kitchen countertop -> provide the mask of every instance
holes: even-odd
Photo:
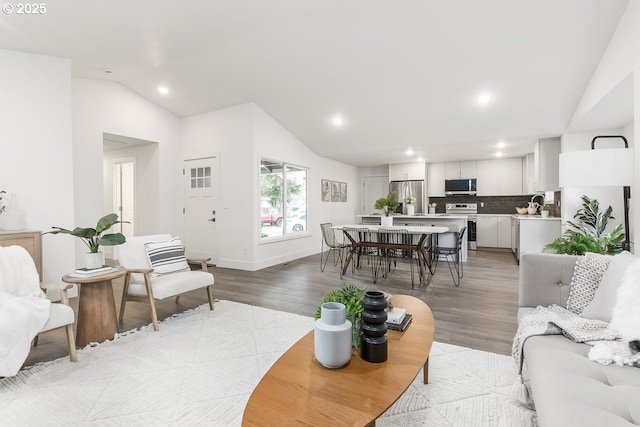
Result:
[[[423,218],[424,219],[444,218],[445,219],[467,219],[468,215],[438,213],[440,214],[419,214],[411,216],[407,215],[391,215],[393,218],[406,219],[414,218],[419,219]],[[378,214],[373,214],[369,215],[356,215],[356,217],[378,218],[383,216]]]
[[[516,214],[510,216],[514,217],[518,219],[529,220],[557,220],[557,221],[561,220],[561,217],[551,217],[551,216],[544,218],[541,217],[541,215],[524,215]]]

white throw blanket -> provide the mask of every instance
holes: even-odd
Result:
[[[46,299],[39,286],[39,277],[33,261],[28,253],[24,248],[18,246],[0,247],[0,377],[15,376],[28,355],[33,338],[39,333],[50,317],[50,301]]]
[[[611,341],[617,338],[617,334],[608,327],[609,323],[599,320],[586,319],[558,305],[552,305],[548,307],[539,306],[534,310],[526,314],[521,320],[513,342],[512,353],[518,367],[518,380],[514,386],[513,394],[516,399],[527,406],[532,405],[531,397],[522,377],[523,357],[522,350],[525,342],[530,336],[547,335],[557,335],[562,334],[575,342],[582,343],[589,343],[593,341]]]

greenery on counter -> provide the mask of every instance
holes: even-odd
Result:
[[[397,209],[398,205],[399,205],[398,200],[398,193],[395,191],[391,191],[387,197],[383,197],[376,200],[374,208],[376,209],[383,210],[385,216],[388,216]]]
[[[602,213],[597,199],[592,199],[583,194],[582,199],[583,203],[574,216],[574,221],[567,221],[568,228],[564,234],[544,247],[554,250],[560,254],[582,255],[587,252],[603,254],[616,254],[622,251],[622,244],[625,238],[624,228],[620,223],[610,234],[605,231],[610,220],[615,219],[612,215],[612,207],[610,206]]]

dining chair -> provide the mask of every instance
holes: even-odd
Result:
[[[336,267],[340,262],[340,277],[342,277],[343,257],[343,253],[345,249],[350,248],[350,244],[339,242],[336,238],[334,229],[332,229],[332,223],[320,223],[322,235],[320,270],[324,271],[328,259],[332,252],[334,257],[333,263]],[[325,244],[328,249],[325,257]]]
[[[414,245],[413,240],[415,236],[409,234],[407,230],[395,228],[391,229],[383,228],[378,229],[378,239],[386,248],[382,251],[382,255],[384,267],[382,270],[384,278],[386,274],[391,271],[391,265],[397,266],[397,259],[406,259],[409,261],[411,277],[412,289],[415,288],[414,277],[414,248],[417,244],[417,240]]]
[[[448,266],[455,286],[459,286],[461,279],[463,276],[463,265],[461,261],[460,251],[462,247],[463,237],[467,227],[463,227],[458,231],[453,233],[455,237],[455,242],[453,247],[441,246],[437,244],[432,247],[431,252],[434,258],[433,273],[436,271],[440,256],[444,256]],[[454,268],[456,272],[454,275]]]
[[[361,258],[366,255],[369,263],[369,256],[371,253],[367,245],[370,241],[370,230],[365,227],[343,227],[343,232],[349,243],[348,252],[347,263],[351,262],[352,273],[356,271],[354,270],[361,267]],[[347,269],[347,264],[343,268],[343,272]]]

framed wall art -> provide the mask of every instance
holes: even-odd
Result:
[[[321,201],[324,202],[330,202],[331,200],[331,193],[330,180],[325,179],[321,179]]]

